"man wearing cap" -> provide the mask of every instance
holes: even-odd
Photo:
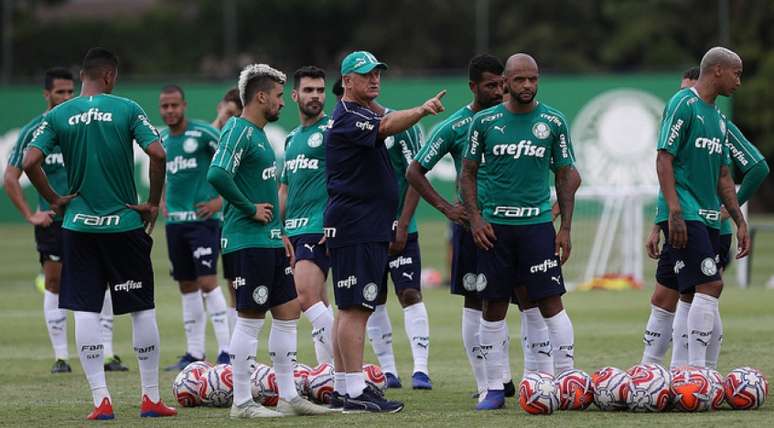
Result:
[[[383,280],[388,259],[388,245],[392,238],[392,226],[398,206],[398,191],[394,173],[384,141],[386,137],[406,130],[427,115],[434,115],[445,110],[440,100],[446,93],[442,91],[419,107],[387,113],[373,101],[380,95],[380,78],[387,65],[379,61],[368,51],[355,51],[346,56],[341,64],[343,96],[336,106],[332,116],[332,123],[326,137],[326,168],[329,199],[324,218],[324,231],[330,253],[335,297],[339,311],[334,323],[335,397],[333,405],[343,406],[344,412],[398,412],[404,408],[404,403],[386,400],[380,392],[366,385],[362,371],[364,340],[366,324],[384,284]]]

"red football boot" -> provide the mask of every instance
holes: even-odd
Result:
[[[170,407],[164,404],[161,399],[156,403],[154,403],[149,399],[147,395],[143,395],[141,406],[141,417],[158,417],[175,416],[177,415],[177,411],[174,407]]]
[[[111,403],[109,397],[104,397],[100,405],[93,410],[87,417],[88,420],[110,420],[114,419],[114,415]]]

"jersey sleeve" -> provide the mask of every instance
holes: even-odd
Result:
[[[759,162],[765,159],[760,152],[743,134],[733,122],[727,120],[727,143],[731,160],[737,170],[745,174]]]
[[[33,133],[37,127],[29,126],[25,126],[20,132],[8,158],[8,165],[20,169],[22,168],[24,152],[31,139]]]
[[[555,127],[555,135],[553,135],[552,151],[551,149],[552,156],[550,164],[552,169],[556,171],[564,167],[574,165],[575,161],[574,151],[571,140],[570,134],[567,125],[567,120],[562,114],[558,113],[556,115],[559,123],[554,125]]]
[[[432,131],[427,141],[419,150],[414,159],[426,170],[430,170],[448,153],[453,142],[454,136],[451,131],[451,123],[443,123]]]
[[[41,122],[32,134],[32,138],[29,144],[29,147],[34,147],[42,151],[44,155],[48,155],[52,151],[54,146],[57,144],[57,138],[55,129],[53,129],[51,112],[46,114]]]
[[[213,127],[208,125],[202,125],[200,128],[202,135],[203,140],[206,142],[206,147],[210,154],[214,154],[218,147],[219,138],[219,134],[217,130]]]
[[[221,168],[232,176],[238,171],[243,154],[246,149],[246,142],[242,133],[235,133],[233,128],[229,128],[221,137],[220,142],[211,162],[210,169],[215,168]]]
[[[684,96],[681,98],[671,100],[665,109],[658,138],[657,150],[663,150],[673,155],[676,155],[682,143],[685,139],[689,132],[690,122],[692,116],[690,107],[687,102],[690,97]]]
[[[478,162],[482,161],[483,156],[486,132],[486,125],[481,120],[481,116],[476,116],[471,125],[466,138],[466,145],[464,153],[464,159]]]
[[[335,119],[333,124],[329,131],[331,136],[335,136],[343,140],[356,145],[370,147],[374,147],[379,138],[378,133],[381,117],[374,114],[368,114],[362,111],[352,110],[351,108],[344,111],[339,117]]]
[[[149,145],[155,141],[160,141],[160,135],[156,128],[152,125],[143,109],[137,104],[133,102],[133,109],[132,116],[130,120],[130,129],[132,136],[139,146],[145,150],[147,149]]]

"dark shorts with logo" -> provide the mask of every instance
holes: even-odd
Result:
[[[450,286],[450,290],[452,294],[467,296],[477,296],[476,284],[477,270],[477,248],[475,244],[470,230],[459,224],[452,224],[452,256]]]
[[[418,233],[410,233],[408,237],[406,245],[402,253],[395,257],[389,257],[388,262],[388,268],[384,276],[382,289],[386,292],[387,288],[387,277],[388,273],[394,285],[396,293],[400,293],[403,289],[410,289],[421,290],[421,262]]]
[[[681,293],[693,293],[696,285],[698,285],[720,280],[720,273],[718,267],[720,260],[720,250],[719,230],[708,227],[700,221],[686,221],[688,239],[686,247],[681,249],[674,249],[669,243],[669,237],[668,222],[659,223],[666,241],[662,247],[657,267],[656,278],[658,283]]]
[[[166,224],[166,231],[168,254],[171,265],[171,275],[177,281],[192,281],[202,276],[213,275],[217,274],[217,261],[220,248],[220,223],[216,220]]]
[[[42,265],[45,261],[61,262],[62,252],[62,222],[59,221],[51,223],[48,227],[34,226],[34,235],[36,244],[36,248],[39,254],[39,261]]]
[[[285,253],[284,248],[245,248],[223,255],[224,260],[228,260],[234,269],[233,285],[236,289],[236,307],[237,311],[250,310],[267,311],[274,307],[287,303],[297,297],[292,271]]]
[[[232,265],[231,260],[233,259],[225,257],[225,255],[221,254],[221,258],[223,271],[223,278],[233,282],[234,278],[236,277],[233,264]],[[222,223],[219,227],[219,240],[222,232]]]
[[[354,307],[363,307],[373,311],[379,296],[385,291],[387,285],[383,282],[386,274],[388,258],[388,242],[369,242],[334,248],[330,248],[332,275],[335,301],[339,309],[348,309]]]
[[[724,270],[727,269],[733,259],[731,251],[732,238],[732,234],[725,234],[723,235],[719,235],[719,267]]]
[[[477,249],[477,275],[475,285],[481,299],[489,301],[512,301],[514,287],[525,286],[530,300],[534,302],[553,296],[561,295],[566,292],[559,260],[555,253],[555,230],[551,222],[532,225],[506,225],[492,224],[496,238],[493,248],[487,251]]]
[[[106,286],[110,291],[113,307],[113,312],[117,315],[146,310],[154,308],[154,275],[150,256],[153,243],[152,238],[140,229],[117,233],[91,233],[62,230],[62,276],[60,288],[59,307],[67,310],[90,312],[100,312],[103,304]]]
[[[289,238],[294,249],[294,253],[296,262],[303,260],[307,260],[317,265],[327,279],[331,263],[330,257],[327,253],[327,249],[324,244],[320,245],[319,242],[323,237],[323,233],[318,234],[305,234],[294,236]]]

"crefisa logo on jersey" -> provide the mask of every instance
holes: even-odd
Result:
[[[73,125],[81,124],[88,125],[93,121],[100,122],[112,122],[112,112],[102,112],[97,108],[91,108],[86,112],[74,115],[68,118],[68,124],[72,126]]]
[[[263,180],[266,180],[275,179],[277,171],[276,162],[270,167],[266,168],[263,170],[261,175]]]
[[[545,139],[549,137],[551,133],[549,126],[543,122],[536,122],[532,128],[532,132],[535,137],[539,139]]]
[[[196,158],[186,158],[180,155],[177,155],[170,161],[166,162],[166,170],[172,174],[175,174],[179,171],[190,169],[194,169],[198,167],[197,160]]]
[[[316,148],[321,146],[323,142],[323,137],[322,133],[318,132],[314,133],[308,137],[307,141],[307,145],[311,148]]]
[[[521,140],[516,144],[500,144],[493,146],[493,156],[501,156],[506,155],[513,156],[514,159],[518,159],[523,156],[542,158],[545,156],[546,148],[544,147],[533,144],[530,140]]]
[[[297,172],[299,170],[319,170],[319,159],[312,159],[308,158],[303,154],[298,154],[295,158],[286,160],[285,165],[286,171],[293,173]]]
[[[187,153],[193,153],[197,150],[198,146],[198,143],[196,139],[192,138],[187,138],[183,143],[183,150]]]

